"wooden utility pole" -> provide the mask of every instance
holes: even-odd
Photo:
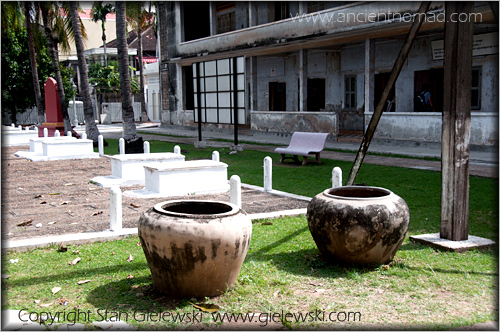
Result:
[[[442,181],[441,206],[440,237],[447,240],[459,241],[468,239],[469,200],[469,161],[471,114],[471,84],[473,23],[469,18],[474,6],[473,2],[446,2],[445,8],[446,14],[444,45],[444,93],[442,123],[442,161],[441,165]]]
[[[422,2],[417,15],[416,15],[402,48],[394,65],[387,83],[382,93],[381,98],[375,109],[367,129],[364,136],[359,150],[347,180],[346,185],[353,185],[358,172],[360,168],[374,134],[390,92],[394,85],[404,64],[416,36],[422,24],[424,19],[422,14],[426,13],[430,6],[430,2]]]

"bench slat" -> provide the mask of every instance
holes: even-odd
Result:
[[[291,139],[289,146],[285,148],[276,148],[275,152],[282,155],[280,163],[286,158],[284,154],[289,154],[294,156],[293,158],[295,161],[298,155],[299,155],[304,157],[303,164],[307,163],[307,157],[311,154],[316,154],[316,161],[320,163],[320,157],[319,159],[320,152],[324,149],[328,135],[328,133],[321,133],[299,132],[294,132]]]

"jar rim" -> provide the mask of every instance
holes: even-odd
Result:
[[[376,200],[387,197],[394,194],[393,192],[385,188],[380,187],[368,186],[342,186],[344,187],[331,188],[324,190],[323,194],[328,197],[347,200]]]
[[[155,204],[153,208],[156,212],[166,215],[183,218],[204,219],[210,219],[228,217],[236,214],[241,210],[238,206],[232,203],[219,201],[207,200],[178,200],[166,201]],[[192,213],[188,212],[192,210]]]

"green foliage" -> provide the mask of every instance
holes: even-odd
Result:
[[[97,94],[110,93],[120,93],[120,80],[117,61],[109,61],[107,68],[99,63],[90,63],[88,72],[89,78],[89,82],[95,87]],[[136,78],[131,78],[132,93],[140,93],[139,84]],[[135,68],[129,66],[130,70],[135,70]]]
[[[17,112],[23,112],[27,109],[35,106],[35,100],[29,50],[26,30],[24,27],[18,31],[14,29],[2,30],[1,36],[2,42],[1,65],[2,81],[1,85],[2,89],[1,104],[2,102],[2,112],[13,114]],[[39,82],[43,97],[43,90],[44,78],[48,77],[52,71],[52,65],[44,41],[40,41],[41,48],[38,53],[37,62],[40,82]]]

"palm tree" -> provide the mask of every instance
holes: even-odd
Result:
[[[126,10],[124,2],[116,2],[116,24],[117,46],[120,81],[120,89],[122,105],[123,137],[125,141],[126,147],[125,149],[126,153],[142,152],[142,138],[138,136],[134,119],[134,115],[131,96],[131,88],[128,57],[128,47],[126,37]]]
[[[32,11],[32,3],[27,1],[24,4],[24,13],[28,39],[30,56],[30,61],[32,69],[33,84],[34,88],[35,98],[37,110],[37,117],[38,125],[42,125],[45,121],[45,110],[42,104],[41,92],[39,82],[35,49],[34,42],[33,20]],[[15,15],[19,8],[11,7],[19,3],[15,2],[10,4],[13,15]],[[16,28],[15,22],[19,23],[20,21],[14,16],[15,19],[13,20],[14,24],[14,28]],[[2,14],[4,14],[4,10],[7,8],[2,8]],[[5,22],[2,18],[2,24]]]
[[[104,51],[104,64],[106,68],[107,66],[106,43],[105,24],[107,15],[115,12],[114,6],[109,3],[104,6],[102,1],[95,1],[92,6],[91,15],[92,20],[96,23],[101,20],[102,36]]]
[[[84,113],[87,137],[97,143],[100,132],[95,122],[89,86],[88,71],[84,53],[84,48],[81,25],[78,12],[78,2],[70,1],[70,12],[73,29],[73,33],[77,50],[78,62],[78,66],[80,71],[81,83],[81,92],[83,96]]]
[[[65,28],[60,26],[62,25],[56,23],[60,21],[55,18],[60,18],[58,5],[55,8],[53,2],[39,2],[40,9],[43,23],[44,31],[51,60],[55,78],[57,85],[63,119],[64,125],[64,132],[72,131],[72,128],[68,112],[62,77],[61,75],[58,58],[58,49],[59,35],[58,30]],[[56,22],[55,28],[54,26],[54,22]]]
[[[141,2],[127,2],[127,15],[128,21],[133,28],[137,30],[138,49],[137,49],[139,60],[140,82],[140,91],[141,113],[141,122],[149,122],[150,120],[148,116],[145,103],[144,88],[143,60],[142,37],[142,33],[155,23],[151,20],[152,16],[151,12],[146,11],[143,7]]]

